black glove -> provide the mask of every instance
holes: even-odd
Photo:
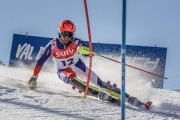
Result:
[[[35,90],[37,87],[37,80],[38,76],[32,76],[28,82],[28,86],[31,90]]]

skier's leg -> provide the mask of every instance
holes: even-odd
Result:
[[[59,78],[65,82],[65,83],[69,84],[70,81],[73,80],[74,77],[76,77],[76,73],[70,68],[69,68],[65,70],[58,70],[57,74]]]
[[[98,86],[102,87],[100,88],[105,88],[119,94],[120,95],[121,95],[120,91],[121,93],[120,89],[114,86],[103,81],[97,76],[95,72],[91,71],[91,82]],[[132,105],[137,107],[144,106],[145,106],[146,110],[147,108],[148,110],[151,105],[151,102],[147,102],[146,104],[140,101],[135,97],[130,96],[129,94],[125,93],[126,99],[127,102]],[[89,68],[83,63],[81,59],[80,59],[76,65],[75,66],[81,70],[81,71],[85,73],[86,77],[88,74]],[[117,98],[119,98],[118,96]]]
[[[85,83],[79,81],[75,79],[76,77],[76,73],[70,68],[69,68],[65,70],[59,70],[57,73],[58,77],[65,82],[65,83],[70,84],[73,86],[74,86],[80,90],[83,91],[85,91],[85,86],[86,88]],[[99,89],[95,90],[91,89],[93,90],[89,89],[90,93],[89,94],[93,96],[97,97]]]
[[[81,71],[83,75],[84,74],[87,78],[88,74],[89,68],[87,67],[81,59],[79,59],[79,60],[75,65],[78,70],[79,68],[80,73]],[[102,80],[98,77],[94,71],[91,71],[91,82],[95,85],[101,87],[100,85],[101,85]]]
[[[120,94],[120,89],[112,85],[107,83],[100,79],[100,77],[98,77],[98,75],[93,71],[91,71],[91,82],[96,85],[102,88],[105,88],[113,91],[119,94]],[[89,68],[85,65],[81,59],[80,59],[76,65],[75,66],[79,69],[87,76],[88,74]],[[130,97],[129,96],[126,92],[126,98]]]
[[[67,69],[63,71],[59,71],[58,74],[59,78],[65,82],[65,83],[70,84],[73,86],[74,86],[78,89],[84,92],[85,90],[85,86],[86,88],[85,82],[83,85],[83,82],[81,82],[76,79],[75,80],[76,74],[70,67],[69,69]],[[89,87],[88,90],[88,95],[96,97],[104,101],[108,101],[110,102],[119,104],[119,100],[116,98],[112,97],[109,93],[102,91],[98,89],[94,89]]]
[[[75,79],[76,77],[76,73],[70,68],[67,69],[62,71],[60,69],[57,74],[59,78],[65,82],[65,83],[70,84],[75,87],[81,91],[85,91],[85,86],[86,88],[85,84],[82,83],[84,82],[81,82]],[[98,91],[100,90],[97,90],[89,89],[89,93],[87,94],[97,97],[98,95]]]
[[[120,100],[112,96],[108,93],[97,88],[94,88],[89,86],[88,91],[88,93],[87,94],[91,96],[93,96],[99,98],[99,99],[104,101],[108,101],[112,103],[116,103],[116,104],[120,105]],[[70,84],[74,86],[80,90],[84,92],[86,87],[86,84],[85,83],[81,81],[81,83],[79,80],[75,79],[71,81]]]

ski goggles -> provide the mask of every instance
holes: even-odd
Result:
[[[73,32],[63,31],[61,31],[60,34],[62,37],[66,37],[66,36],[70,38],[72,38],[74,36]]]

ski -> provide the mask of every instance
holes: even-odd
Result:
[[[88,91],[88,95],[91,96],[98,98],[101,100],[111,102],[109,103],[114,103],[118,105],[120,105],[120,100],[114,96],[110,96],[112,95],[107,92],[102,90],[95,86],[91,85],[89,85]],[[85,91],[86,83],[81,80],[77,78],[76,78],[73,80],[72,81],[70,84],[74,87],[72,87],[73,89],[77,88],[82,92],[84,92]]]
[[[95,98],[96,96],[97,98],[97,94],[100,89],[103,91],[107,92],[108,93],[114,98],[111,99],[115,98],[116,100],[113,101],[113,100],[112,101],[118,104],[119,106],[120,104],[120,100],[119,98],[121,97],[120,93],[120,89],[115,87],[115,86],[109,84],[111,83],[107,83],[105,86],[105,83],[103,83],[104,85],[103,87],[99,88],[95,86],[91,85],[89,85],[89,92],[92,96],[93,92],[92,94],[93,90],[94,92],[96,91],[95,95],[96,94]],[[152,102],[150,101],[149,101],[146,103],[144,103],[140,101],[136,98],[131,96],[126,93],[126,102],[128,102],[130,104],[139,108],[144,108],[142,109],[150,110],[151,106],[152,106]],[[78,78],[75,78],[76,81],[83,86],[84,86],[83,90],[84,88],[85,90],[86,82],[84,82]],[[106,85],[108,87],[105,87]]]

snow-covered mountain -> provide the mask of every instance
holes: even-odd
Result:
[[[114,105],[107,102],[100,101],[96,98],[89,97],[86,99],[82,98],[83,94],[79,94],[77,90],[72,90],[70,85],[64,83],[58,79],[55,73],[41,72],[38,79],[38,84],[39,88],[35,91],[32,91],[27,88],[26,82],[32,74],[32,70],[29,70],[21,68],[12,68],[8,67],[0,66],[0,119],[3,120],[65,120],[69,119],[86,120],[108,120],[112,119],[113,120],[120,119],[120,106]],[[153,103],[153,108],[149,111],[142,110],[135,107],[133,107],[128,104],[126,106],[126,119],[129,120],[180,120],[180,92],[176,91],[172,91],[160,89],[149,89],[145,84],[145,87],[137,87],[135,96],[136,95],[143,100],[150,99]],[[136,92],[143,94],[144,98]],[[128,91],[133,94],[132,90]]]

